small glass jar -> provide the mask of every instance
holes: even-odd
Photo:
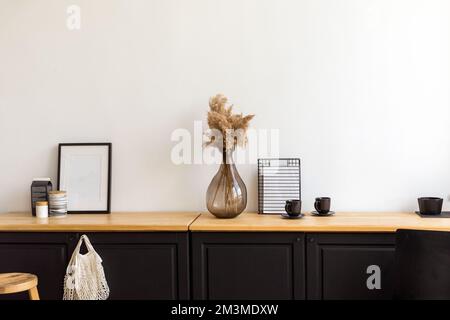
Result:
[[[48,202],[46,201],[37,201],[36,204],[36,217],[39,218],[48,218]]]

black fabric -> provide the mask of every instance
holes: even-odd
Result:
[[[395,271],[395,281],[394,298],[399,299],[450,299],[450,232],[429,231],[407,230],[398,230],[396,236]]]

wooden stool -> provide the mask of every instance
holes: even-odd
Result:
[[[39,300],[39,296],[37,288],[38,283],[38,279],[35,275],[27,273],[0,273],[0,294],[9,294],[21,292],[28,291],[29,296],[30,300]]]

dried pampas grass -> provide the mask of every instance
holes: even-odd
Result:
[[[210,129],[219,131],[221,137],[213,133],[210,137],[207,145],[213,145],[223,149],[223,151],[233,150],[237,146],[244,146],[247,142],[246,132],[249,126],[249,122],[253,119],[254,115],[243,116],[243,114],[232,114],[233,105],[227,106],[228,98],[221,94],[217,94],[216,96],[210,98],[209,103],[210,110],[208,113],[207,121]]]

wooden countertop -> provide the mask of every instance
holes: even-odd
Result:
[[[189,229],[194,232],[229,232],[233,231],[248,232],[266,231],[279,232],[394,232],[399,229],[437,230],[450,231],[450,218],[422,218],[412,212],[354,212],[350,213],[338,212],[335,215],[327,217],[315,217],[308,213],[301,219],[285,219],[278,215],[261,215],[254,213],[244,213],[233,219],[217,219],[208,213],[204,213],[191,224]]]
[[[0,232],[11,231],[50,232],[60,232],[67,231],[78,232],[87,231],[134,232],[143,231],[147,232],[158,231],[187,231],[190,225],[200,214],[192,212],[117,212],[109,214],[70,214],[66,217],[60,218],[39,219],[31,216],[31,213],[12,213],[0,214]]]
[[[337,212],[334,216],[326,217],[315,217],[307,213],[302,219],[285,219],[277,215],[260,215],[256,213],[244,213],[233,219],[218,219],[208,213],[182,212],[117,212],[109,214],[71,214],[63,218],[56,218],[40,219],[32,217],[30,213],[12,213],[0,214],[0,232],[16,231],[23,232],[142,232],[156,232],[160,231],[173,232],[184,232],[190,230],[194,232],[286,232],[394,232],[399,229],[439,230],[450,231],[450,218],[421,218],[414,213],[384,212]]]

